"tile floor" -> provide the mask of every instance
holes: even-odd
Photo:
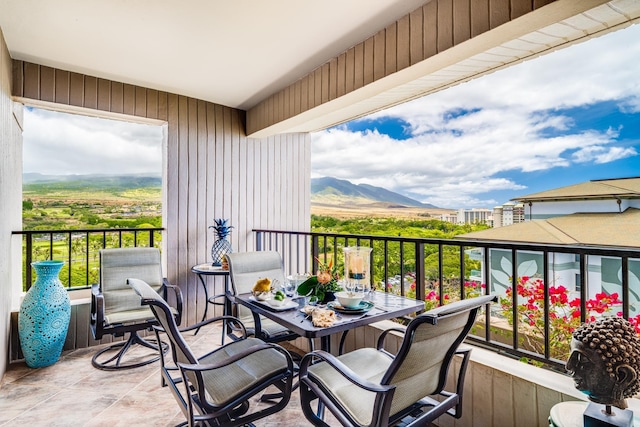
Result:
[[[160,386],[160,376],[157,364],[135,369],[112,372],[95,369],[90,362],[96,350],[95,348],[82,349],[63,354],[58,362],[46,368],[32,369],[21,363],[11,364],[0,384],[0,426],[91,426],[173,426],[185,420],[169,390]],[[287,409],[254,423],[258,427],[309,426],[300,409],[298,392],[294,393]],[[220,328],[202,329],[196,337],[191,333],[184,334],[194,353],[201,354],[220,342]]]

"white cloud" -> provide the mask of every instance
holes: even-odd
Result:
[[[603,164],[639,154],[634,147],[623,147],[617,144],[620,129],[601,131],[590,129],[578,129],[572,118],[561,114],[561,110],[606,101],[618,101],[621,110],[640,112],[640,62],[633,59],[640,57],[640,24],[627,29],[546,55],[428,96],[370,115],[370,119],[397,118],[410,124],[410,139],[397,140],[375,131],[351,132],[344,126],[314,134],[312,146],[312,176],[330,176],[383,187],[438,206],[451,207],[491,206],[499,202],[486,195],[492,190],[523,190],[527,185],[508,177],[509,172],[525,173],[570,167],[578,163]]]
[[[45,174],[101,174],[146,173],[160,175],[162,171],[162,127],[158,126],[89,117],[37,109],[26,108],[24,116],[25,128],[23,138],[23,172],[35,172]]]

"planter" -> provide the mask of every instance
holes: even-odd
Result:
[[[322,299],[321,303],[326,304],[326,303],[334,301],[336,299],[335,294],[334,292],[328,291],[329,292],[325,292],[323,300]]]
[[[69,296],[59,279],[58,275],[63,265],[62,261],[51,261],[32,262],[36,275],[36,281],[26,294],[21,304],[18,319],[18,330],[21,347],[27,365],[32,368],[38,368],[48,366],[56,362],[60,357],[68,331],[71,311]]]

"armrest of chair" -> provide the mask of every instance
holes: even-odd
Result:
[[[320,359],[325,362],[350,382],[367,391],[385,394],[395,390],[395,386],[389,385],[384,385],[371,382],[359,376],[352,370],[337,358],[331,354],[322,350],[315,350],[305,355],[300,362],[299,373],[300,380],[303,381],[308,377],[308,369],[310,364],[315,363],[314,358]]]
[[[90,322],[93,327],[94,337],[99,340],[102,336],[102,328],[104,320],[104,297],[101,291],[99,284],[92,284],[91,289],[91,299]]]
[[[164,296],[165,301],[168,301],[168,296],[169,290],[173,291],[176,299],[176,309],[178,313],[176,320],[176,324],[179,325],[181,324],[183,304],[182,298],[182,294],[180,288],[174,285],[170,284],[167,278],[163,278],[163,282]]]
[[[406,330],[406,329],[398,327],[395,327],[387,329],[386,330],[382,332],[377,341],[376,349],[379,351],[382,351],[390,355],[392,354],[384,349],[384,342],[387,336],[390,332],[397,332],[403,335],[405,334]]]

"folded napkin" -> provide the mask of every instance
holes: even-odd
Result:
[[[311,314],[312,318],[312,322],[314,326],[319,327],[331,327],[336,320],[336,316],[334,310],[322,309],[318,308],[313,310]]]

